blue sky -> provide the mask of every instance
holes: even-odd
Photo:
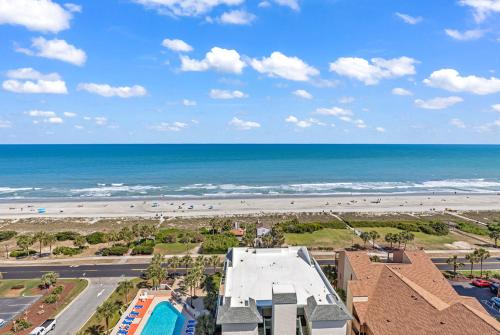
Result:
[[[2,0],[0,4],[0,143],[434,143],[500,143],[500,0],[419,0],[259,0],[91,0],[66,2],[51,0]]]

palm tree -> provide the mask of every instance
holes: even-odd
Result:
[[[473,270],[473,265],[479,261],[479,259],[477,254],[475,251],[470,253],[465,256],[465,259],[469,261],[470,265],[470,275],[472,278]]]
[[[388,243],[390,243],[390,249],[393,249],[393,243],[396,243],[398,240],[397,235],[393,233],[387,233],[384,238],[384,240]]]
[[[128,298],[130,290],[133,289],[134,285],[132,281],[130,280],[124,280],[119,283],[118,290],[124,294],[125,302],[126,306],[128,306]]]
[[[32,244],[33,246],[34,241],[33,237],[30,235],[21,235],[17,237],[17,246],[21,248],[22,250],[26,252],[27,256],[29,253],[29,248]]]
[[[217,266],[220,264],[220,260],[219,256],[215,255],[211,255],[213,256],[210,256],[209,261],[210,264],[213,268],[213,273],[217,272],[216,271]]]
[[[490,257],[490,253],[486,250],[484,248],[480,248],[475,250],[476,254],[477,252],[478,259],[480,263],[480,277],[482,277],[483,267],[483,261]]]
[[[181,263],[181,261],[179,257],[178,256],[174,256],[168,259],[168,266],[174,270],[173,275],[174,273],[174,277],[177,269]]]
[[[197,318],[197,321],[195,335],[210,335],[214,334],[215,330],[215,321],[212,315],[210,314],[204,314]]]
[[[407,243],[414,240],[415,236],[414,234],[408,231],[404,231],[398,234],[400,236],[401,242],[405,243],[404,244],[404,249],[406,249]]]
[[[47,234],[45,242],[49,247],[49,253],[52,254],[52,248],[53,244],[57,241],[56,236],[53,234]]]
[[[48,234],[44,231],[40,231],[34,234],[33,239],[34,241],[39,243],[39,254],[41,257],[42,253],[42,246],[46,245],[47,236]]]
[[[379,237],[380,239],[380,234],[376,231],[370,231],[369,233],[370,235],[370,239],[372,240],[372,244],[374,250],[375,248],[375,242]]]
[[[185,267],[186,269],[186,273],[189,274],[189,270],[193,265],[193,258],[190,256],[186,254],[186,255],[182,257],[182,263]]]
[[[495,248],[498,247],[498,239],[500,239],[500,230],[491,230],[489,233],[489,237],[493,239],[495,243]]]
[[[459,261],[458,256],[456,255],[453,256],[448,258],[447,260],[447,264],[453,266],[453,276],[456,277],[457,273],[457,269],[465,266],[465,264]]]
[[[40,286],[46,289],[49,289],[50,287],[55,285],[59,276],[57,273],[53,272],[49,272],[42,275],[40,283]]]
[[[118,311],[119,310],[118,305],[109,300],[106,300],[102,305],[97,308],[97,316],[98,320],[100,320],[104,319],[105,321],[105,334],[109,334],[109,320],[115,316],[115,315]]]
[[[371,237],[370,233],[366,232],[363,232],[359,235],[362,240],[363,240],[364,244],[364,248],[366,248],[366,244],[371,238]]]
[[[80,236],[82,235],[78,236],[73,240],[73,242],[74,246],[80,249],[81,249],[86,246],[87,241],[84,236]]]
[[[163,268],[162,265],[164,258],[161,254],[154,254],[150,264],[146,270],[146,274],[148,279],[152,280],[153,289],[158,289],[162,281],[166,278],[168,274],[167,269]]]

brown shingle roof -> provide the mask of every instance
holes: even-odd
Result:
[[[372,263],[365,252],[346,252],[346,256],[352,267],[356,279],[349,282],[348,287],[354,296],[368,296],[368,302],[354,302],[353,307],[361,323],[367,325],[374,335],[390,334],[395,335],[431,335],[444,334],[463,335],[476,334],[487,335],[500,334],[500,325],[497,321],[490,317],[477,300],[459,296],[440,272],[422,251],[415,252],[405,252],[407,262],[398,264]]]

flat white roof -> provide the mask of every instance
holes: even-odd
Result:
[[[310,259],[306,247],[290,247],[286,248],[266,249],[240,248],[234,248],[232,252],[232,266],[227,266],[224,293],[225,297],[231,297],[231,307],[243,306],[250,297],[258,302],[271,302],[273,289],[278,293],[285,293],[296,292],[298,305],[307,305],[307,297],[314,296],[318,304],[330,304],[328,296],[332,294],[322,278],[318,270]]]

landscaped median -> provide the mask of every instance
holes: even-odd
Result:
[[[0,334],[28,334],[33,328],[38,326],[48,319],[53,318],[57,315],[73,301],[88,285],[88,281],[83,279],[57,279],[57,275],[51,274],[46,274],[42,280],[37,279],[25,280],[0,280],[0,298],[12,298],[30,296],[41,296],[37,300],[22,313],[15,317],[15,326],[13,322],[0,329]]]

